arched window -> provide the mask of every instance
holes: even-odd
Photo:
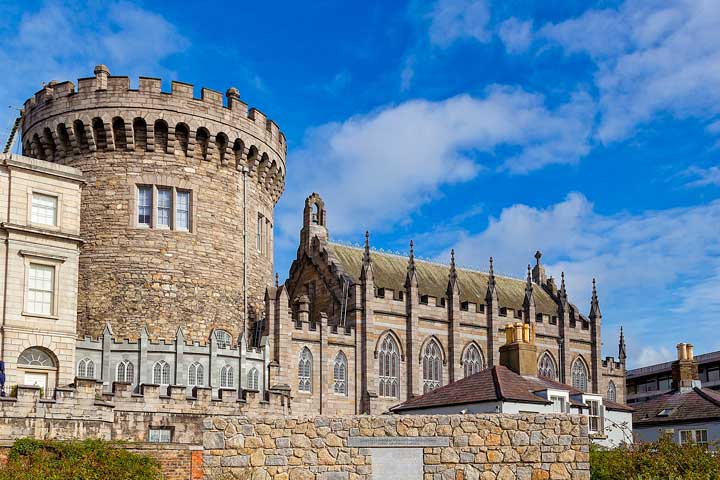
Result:
[[[378,354],[379,362],[379,396],[383,397],[400,398],[399,386],[400,355],[398,346],[394,339],[391,335],[387,335],[383,340]]]
[[[298,365],[298,391],[308,393],[312,391],[312,355],[310,351],[307,347],[304,347],[300,353]]]
[[[573,364],[571,371],[572,386],[586,393],[588,386],[588,372],[584,362],[581,358],[577,358]]]
[[[552,380],[556,380],[558,379],[556,363],[552,357],[547,351],[541,357],[538,366],[538,376],[544,377]]]
[[[479,372],[484,369],[484,359],[479,347],[473,343],[466,348],[462,361],[464,369],[464,376],[467,377]]]
[[[204,386],[204,369],[202,365],[198,362],[194,362],[189,366],[188,373],[188,385],[193,386]]]
[[[153,367],[153,383],[161,385],[169,385],[170,381],[170,367],[168,363],[162,360],[155,363]]]
[[[78,365],[78,376],[85,378],[95,378],[94,362],[88,358],[85,358],[80,361]]]
[[[341,350],[335,357],[333,372],[334,393],[342,395],[347,395],[347,359],[344,353]]]
[[[228,348],[231,344],[231,335],[227,331],[223,330],[215,330],[215,337],[219,348]]]
[[[255,390],[255,391],[259,390],[259,372],[257,368],[253,367],[248,371],[247,378],[247,389],[250,390]]]
[[[427,343],[423,353],[423,393],[436,389],[442,385],[442,356],[440,348],[436,341],[434,339]]]
[[[116,377],[116,381],[130,383],[134,383],[134,367],[133,363],[128,360],[122,360],[117,366]]]
[[[18,359],[18,364],[22,366],[35,367],[41,367],[52,368],[56,366],[55,362],[49,353],[37,347],[31,347],[22,352]]]
[[[615,402],[617,398],[616,386],[612,380],[609,381],[607,392],[607,399],[611,401]]]
[[[233,367],[229,365],[224,365],[221,370],[221,388],[234,388],[234,372]]]

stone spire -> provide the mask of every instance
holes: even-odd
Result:
[[[455,260],[455,254],[453,248],[451,251],[451,256],[450,267],[448,277],[448,294],[450,294],[457,291],[457,272]]]
[[[279,287],[279,275],[277,271],[275,274],[275,286],[276,288]]]
[[[619,350],[619,357],[620,361],[624,364],[626,360],[627,357],[626,352],[626,347],[623,329],[622,325],[620,328]]]
[[[525,322],[527,323],[534,322],[536,313],[535,308],[535,304],[533,292],[533,285],[531,267],[528,263],[527,272],[525,292],[525,297],[523,303],[523,307],[525,314]]]
[[[589,316],[590,319],[597,319],[601,318],[601,313],[598,300],[596,286],[596,281],[593,277],[592,284],[593,284],[592,288],[592,292],[591,305]]]
[[[364,245],[362,265],[361,274],[361,280],[367,280],[372,278],[372,262],[370,253],[369,236],[369,231],[365,231],[365,241]]]
[[[493,257],[489,257],[489,261],[488,282],[488,286],[486,296],[486,300],[489,302],[496,298],[496,282],[494,272]]]
[[[560,288],[559,293],[560,300],[563,306],[567,306],[568,299],[567,294],[565,280],[565,276],[564,272],[561,272],[561,284]]]
[[[408,262],[406,280],[406,286],[417,286],[417,281],[416,268],[414,256],[414,243],[411,239],[410,244],[409,255]]]
[[[538,285],[542,285],[546,283],[547,279],[545,269],[541,264],[540,260],[543,254],[538,250],[534,256],[536,260],[536,264],[532,271],[532,281]]]

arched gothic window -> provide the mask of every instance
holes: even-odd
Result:
[[[78,376],[85,378],[95,378],[94,362],[88,358],[85,358],[80,361],[78,365]]]
[[[581,358],[577,358],[573,364],[571,371],[572,386],[586,393],[588,386],[588,373],[585,364]]]
[[[231,335],[227,331],[223,330],[216,330],[215,335],[216,341],[219,348],[226,348],[230,347],[231,343]]]
[[[124,360],[117,364],[116,377],[116,381],[121,382],[134,383],[134,367],[133,363],[128,360]]]
[[[153,383],[161,385],[169,385],[170,381],[170,367],[168,363],[162,360],[155,363],[153,367]]]
[[[607,399],[611,401],[615,402],[617,397],[616,387],[613,381],[611,380],[608,385],[607,395]]]
[[[484,369],[484,359],[478,346],[473,343],[468,346],[463,357],[464,376],[467,377],[479,372]]]
[[[247,378],[247,386],[248,390],[259,390],[259,371],[254,367],[248,371]]]
[[[234,384],[233,367],[229,365],[224,365],[221,370],[221,388],[233,388]]]
[[[312,391],[312,355],[309,349],[305,346],[300,353],[298,365],[298,391],[309,393]]]
[[[334,387],[334,393],[342,395],[347,395],[347,358],[341,350],[335,357],[333,373]]]
[[[188,373],[188,385],[193,386],[204,386],[204,369],[202,365],[198,362],[194,362],[189,366]]]
[[[379,396],[383,397],[400,398],[399,386],[400,355],[398,346],[394,339],[391,335],[386,335],[382,342],[378,355],[379,359]]]
[[[442,356],[440,348],[435,340],[431,340],[426,346],[423,355],[423,389],[424,393],[438,388],[442,385]]]
[[[556,380],[558,379],[556,363],[552,357],[547,351],[541,357],[538,366],[538,376],[540,376],[552,380]]]

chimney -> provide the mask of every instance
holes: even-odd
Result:
[[[108,83],[108,77],[110,73],[108,68],[106,65],[100,64],[95,67],[94,72],[96,79],[96,89],[101,90],[106,90]]]
[[[534,323],[524,323],[518,322],[514,324],[507,324],[505,329],[506,337],[506,344],[499,348],[500,358],[500,364],[521,375],[526,376],[537,376],[537,349],[535,343],[535,330]]]
[[[679,343],[677,347],[678,358],[672,365],[671,369],[672,373],[672,389],[680,392],[685,393],[693,388],[702,386],[699,380],[698,365],[694,358],[693,345],[685,343]]]

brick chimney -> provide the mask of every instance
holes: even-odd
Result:
[[[500,364],[523,376],[537,376],[537,349],[535,343],[535,336],[534,323],[532,324],[518,322],[514,324],[507,324],[505,329],[506,337],[506,344],[499,348],[500,358]]]
[[[681,343],[677,345],[678,359],[672,363],[671,372],[672,370],[672,389],[684,393],[695,387],[700,387],[697,361],[694,360],[693,345],[685,343]]]

